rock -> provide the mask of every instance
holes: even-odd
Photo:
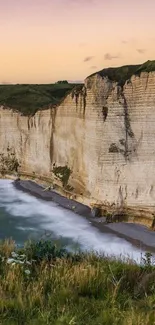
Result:
[[[109,213],[106,217],[106,222],[109,223],[117,222],[121,222],[125,221],[125,220],[127,216],[126,217],[125,213],[121,212],[112,212],[114,213]]]
[[[68,166],[72,171],[71,184],[78,199],[80,193],[83,193],[82,200],[83,204],[89,204],[89,200],[98,201],[108,206],[112,205],[121,206],[125,203],[126,206],[134,209],[134,214],[138,213],[143,209],[145,217],[143,219],[144,223],[154,205],[155,191],[155,129],[154,125],[155,115],[155,67],[151,72],[149,62],[143,66],[129,67],[124,70],[120,67],[120,72],[116,69],[106,69],[87,78],[83,87],[79,93],[77,103],[72,98],[72,94],[68,94],[57,107],[38,111],[34,116],[25,116],[5,106],[0,106],[0,155],[7,155],[8,144],[20,164],[20,172],[26,175],[32,175],[34,171],[36,176],[48,179],[52,178],[51,167],[54,163],[58,166]],[[98,216],[100,210],[96,209],[92,211],[92,216]],[[121,75],[123,71],[127,71],[126,75]],[[153,61],[150,66],[154,67]],[[151,219],[148,218],[151,226]]]
[[[101,212],[100,208],[96,207],[93,207],[91,211],[92,217],[101,217]]]

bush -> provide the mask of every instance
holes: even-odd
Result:
[[[49,262],[50,262],[57,259],[55,258],[60,258],[69,257],[69,253],[65,249],[61,248],[57,248],[57,246],[52,244],[51,240],[41,240],[37,242],[32,242],[28,243],[25,247],[28,258],[31,259],[35,260],[38,262],[44,261]]]

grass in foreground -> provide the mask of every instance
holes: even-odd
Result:
[[[115,259],[111,259],[93,254],[77,254],[73,255],[62,249],[58,249],[52,245],[50,241],[41,241],[37,243],[27,243],[23,249],[17,248],[12,241],[4,241],[0,246],[0,324],[41,325],[47,324],[58,325],[105,325],[151,325],[155,324],[155,268],[150,264],[149,255],[145,260],[143,265],[139,266],[129,261],[124,262]]]

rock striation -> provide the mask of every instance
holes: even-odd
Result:
[[[9,107],[0,106],[0,157],[1,171],[7,171],[7,160],[16,159],[19,164],[18,169],[19,173],[31,177],[51,180],[63,187],[62,177],[65,181],[66,190],[76,195],[77,199],[87,204],[98,203],[106,207],[117,209],[129,209],[145,223],[143,219],[147,218],[150,225],[155,214],[155,65],[150,61],[143,65],[127,67],[106,69],[92,75],[85,80],[85,84],[79,89],[73,89],[64,99],[59,106],[37,111],[34,116],[23,116]]]

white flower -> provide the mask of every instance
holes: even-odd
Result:
[[[11,254],[13,258],[17,258],[18,256],[18,254],[14,252],[11,252]]]
[[[26,257],[26,255],[24,254],[23,254],[18,257],[22,259]]]
[[[15,262],[18,264],[24,264],[24,261],[16,260]]]
[[[8,264],[13,264],[11,263],[15,262],[14,258],[8,258],[7,263]]]
[[[26,261],[27,266],[28,265],[31,265],[32,263],[28,261]]]
[[[30,270],[26,269],[28,270],[25,270],[25,274],[30,275],[31,271],[30,273]]]

